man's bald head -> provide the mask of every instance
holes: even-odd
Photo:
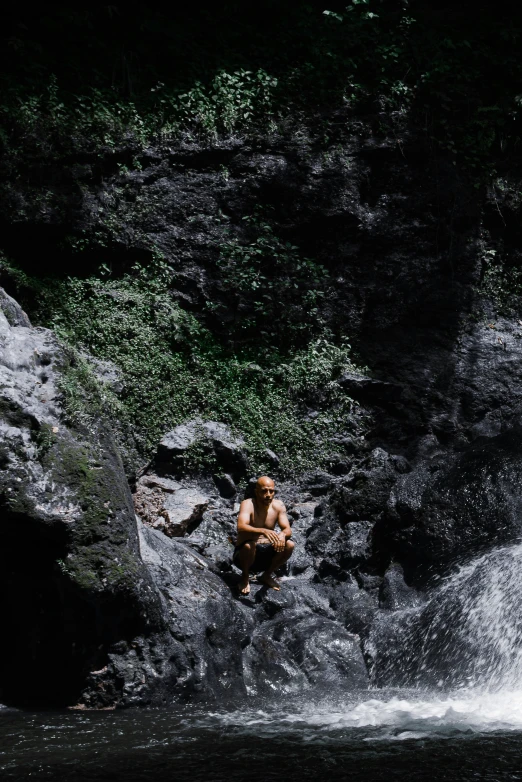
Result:
[[[255,488],[255,497],[257,501],[264,505],[270,505],[275,495],[275,485],[273,480],[267,476],[262,476],[257,480]]]

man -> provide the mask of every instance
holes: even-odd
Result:
[[[233,563],[243,571],[238,587],[240,595],[250,594],[249,574],[250,570],[257,572],[263,571],[259,581],[272,589],[279,591],[280,585],[271,575],[290,558],[295,544],[289,540],[292,533],[284,505],[281,501],[274,499],[275,491],[275,483],[268,477],[264,476],[258,479],[255,488],[254,498],[244,500],[241,504],[237,522],[238,536],[233,558]],[[280,532],[275,531],[276,522],[280,528]]]

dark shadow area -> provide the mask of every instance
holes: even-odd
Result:
[[[68,535],[63,526],[48,526],[12,512],[3,503],[0,539],[0,606],[3,642],[0,648],[0,701],[7,705],[33,707],[65,706],[76,703],[84,687],[87,674],[106,665],[108,648],[122,639],[135,637],[141,629],[134,607],[121,596],[115,597],[91,594],[81,589],[71,580],[67,569]]]

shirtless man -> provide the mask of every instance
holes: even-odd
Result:
[[[272,573],[284,564],[290,557],[294,548],[294,543],[290,539],[292,532],[286,513],[285,505],[279,500],[274,499],[275,491],[274,481],[267,476],[257,479],[254,498],[245,500],[241,504],[237,522],[238,536],[232,561],[243,571],[238,587],[240,595],[246,595],[250,593],[249,573],[251,569],[257,572],[264,571],[259,580],[268,587],[280,591],[279,583],[272,577]],[[281,532],[275,532],[276,521],[280,528]]]

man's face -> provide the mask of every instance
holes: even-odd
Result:
[[[275,493],[275,487],[274,482],[268,479],[260,481],[256,484],[256,497],[261,504],[268,506],[272,501],[274,497]]]

